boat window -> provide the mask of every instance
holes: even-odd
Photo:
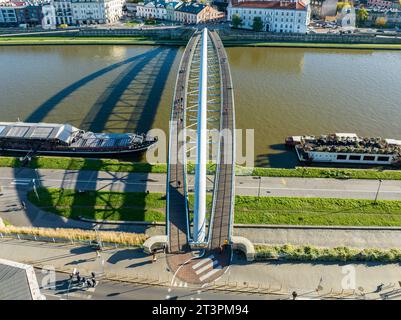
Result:
[[[389,157],[387,156],[379,156],[378,159],[378,161],[389,161]]]
[[[375,156],[364,156],[363,159],[365,161],[374,161],[375,160]]]
[[[346,160],[347,156],[345,155],[337,155],[337,160]]]
[[[361,160],[361,156],[359,155],[350,155],[349,160]]]

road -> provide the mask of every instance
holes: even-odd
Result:
[[[137,300],[239,300],[274,299],[285,298],[282,296],[257,294],[219,293],[195,289],[181,288],[171,288],[159,286],[107,280],[100,280],[98,284],[93,288],[82,287],[76,283],[71,284],[67,273],[55,272],[56,282],[41,286],[41,293],[45,296],[47,300]],[[37,270],[36,275],[40,285],[47,274],[42,274],[42,270]],[[44,283],[47,283],[45,278]]]
[[[43,169],[22,169],[0,168],[0,186],[5,187],[28,186],[32,184],[32,179],[36,180],[38,186],[53,188],[100,190],[107,190],[133,192],[142,192],[147,191],[164,193],[166,189],[166,174],[128,173],[122,173],[94,171],[61,170]],[[374,199],[380,183],[376,180],[356,179],[341,180],[337,179],[311,178],[296,178],[266,177],[236,176],[235,195],[302,197],[346,198]],[[381,185],[378,198],[388,200],[401,200],[401,180],[384,180]],[[188,175],[188,184],[189,190],[193,189],[194,175]],[[213,187],[213,179],[210,175],[208,179],[208,188],[210,192]]]

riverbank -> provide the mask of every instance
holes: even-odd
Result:
[[[241,224],[324,226],[401,226],[401,201],[381,200],[376,201],[370,200],[326,198],[303,198],[271,197],[235,196],[235,207],[234,222]],[[39,188],[37,194],[33,191],[29,192],[28,197],[29,201],[44,211],[52,212],[67,218],[78,219],[82,217],[99,220],[120,221],[136,221],[159,222],[165,221],[165,213],[166,199],[163,193],[127,192],[94,191],[80,192],[76,190]],[[211,207],[212,195],[207,195],[207,207]],[[189,201],[193,202],[193,194],[189,195]]]
[[[346,179],[401,180],[401,170],[386,170],[382,168],[374,169],[355,169],[333,168],[301,167],[297,167],[293,169],[257,167],[253,168],[238,166],[236,168],[236,175],[266,177],[287,177],[310,178],[327,178]],[[122,161],[114,159],[71,158],[63,157],[44,157],[40,156],[33,159],[25,166],[32,169],[51,169],[74,170],[89,170],[96,171],[138,173],[167,173],[167,164],[153,164],[142,162],[138,162]],[[0,157],[0,167],[21,168],[22,164],[19,157]],[[208,174],[214,174],[215,168],[214,164],[208,164]],[[194,173],[194,164],[188,164],[188,173]]]
[[[43,45],[154,45],[177,46],[185,46],[187,42],[186,40],[155,39],[150,37],[126,36],[98,37],[100,36],[61,37],[47,36],[48,37],[32,36],[12,36],[8,37],[0,37],[0,46]],[[223,40],[225,47],[267,47],[290,48],[305,48],[328,49],[343,49],[366,50],[401,50],[401,44],[375,43],[354,43],[300,42],[279,42],[259,40],[255,41],[227,40]]]
[[[41,45],[157,45],[178,46],[182,46],[186,44],[186,41],[180,40],[173,40],[163,39],[157,40],[146,37],[75,37],[56,37],[50,36],[46,37],[30,36],[19,36],[17,37],[0,37],[0,46]]]
[[[401,44],[383,44],[379,43],[375,44],[351,43],[323,43],[301,42],[276,42],[254,41],[232,41],[228,40],[223,42],[226,47],[268,47],[291,48],[305,48],[328,49],[343,49],[366,50],[401,50]]]

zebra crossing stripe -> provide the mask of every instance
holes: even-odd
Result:
[[[216,273],[220,270],[223,269],[220,265],[216,268],[211,270],[211,271],[204,275],[199,278],[201,282],[202,281],[203,281],[210,277]]]
[[[197,263],[193,266],[192,267],[194,270],[197,269],[206,263],[212,261],[214,258],[214,256],[212,255],[207,258],[203,259]]]
[[[197,272],[194,272],[198,275],[203,272],[211,268],[214,268],[218,263],[218,261],[216,260],[214,260],[209,263],[205,265],[201,268],[195,271]]]

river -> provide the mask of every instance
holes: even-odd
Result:
[[[338,132],[355,132],[361,135],[390,137],[401,139],[401,52],[393,51],[337,50],[290,48],[227,48],[234,84],[237,128],[255,130],[255,164],[259,166],[291,167],[297,164],[294,154],[283,147],[283,141],[286,136]],[[16,46],[12,47],[0,47],[0,117],[2,121],[26,120],[36,122],[67,122],[84,129],[100,131],[137,131],[144,132],[152,128],[160,128],[167,131],[172,97],[177,69],[183,48],[139,46]]]

